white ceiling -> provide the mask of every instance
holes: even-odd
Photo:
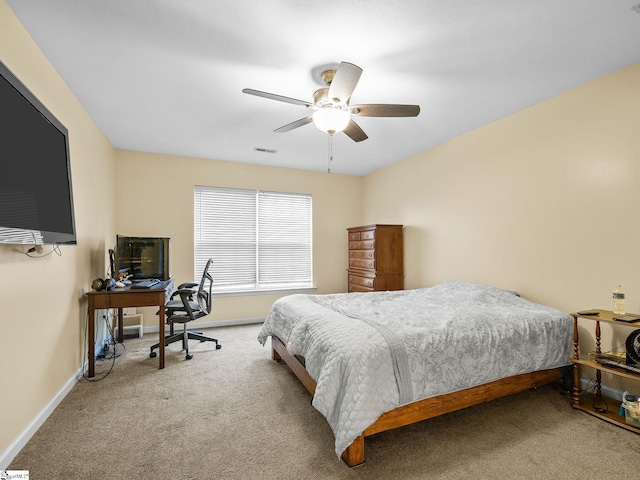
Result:
[[[341,133],[334,135],[332,173],[364,175],[572,88],[640,60],[640,14],[632,9],[640,0],[169,0],[6,0],[14,12],[113,145],[117,148],[327,172],[329,137],[310,124],[286,133],[273,133],[275,129],[309,114],[304,107],[243,94],[242,88],[251,88],[309,101],[319,86],[311,74],[321,66],[348,60],[364,69],[350,103],[386,103],[419,104],[422,113],[416,118],[356,118],[370,138],[357,144]],[[255,147],[277,150],[276,154],[256,152]]]

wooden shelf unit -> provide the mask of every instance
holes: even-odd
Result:
[[[583,411],[598,418],[636,433],[640,433],[640,428],[627,424],[625,418],[619,415],[620,401],[603,396],[601,390],[601,380],[602,372],[640,382],[640,375],[635,373],[611,366],[601,365],[585,355],[580,355],[579,345],[578,320],[589,320],[595,322],[596,354],[601,353],[601,323],[625,327],[640,328],[640,322],[632,323],[622,322],[614,320],[614,315],[612,311],[596,309],[590,309],[589,312],[598,312],[598,315],[581,315],[577,313],[571,313],[574,320],[573,335],[573,355],[571,359],[574,366],[574,374],[572,402],[572,407]],[[595,392],[592,394],[580,393],[580,366],[592,367],[596,372],[596,379]]]

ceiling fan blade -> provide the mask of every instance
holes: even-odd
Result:
[[[275,94],[256,90],[247,88],[242,90],[244,93],[261,97],[288,103],[296,105],[301,105],[307,107],[312,107],[313,103],[293,98]]]
[[[312,116],[307,116],[309,117],[302,118],[298,120],[283,126],[275,130],[274,131],[274,132],[283,133],[307,124],[312,122]]]
[[[358,142],[365,140],[369,137],[366,134],[356,122],[351,119],[348,125],[343,131],[346,135],[350,137],[353,141]]]
[[[420,112],[420,107],[417,105],[383,104],[363,104],[361,105],[355,105],[350,107],[350,110],[353,115],[375,117],[416,117]]]
[[[332,100],[337,99],[343,103],[347,104],[357,84],[362,73],[362,69],[356,65],[346,62],[341,62],[329,87],[328,98]]]

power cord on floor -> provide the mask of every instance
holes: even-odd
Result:
[[[592,401],[592,407],[595,412],[603,414],[608,412],[609,407],[608,403],[604,397],[602,396],[595,395],[596,383],[597,385],[596,379],[589,377],[588,382],[584,389],[579,390],[579,396],[581,396],[590,393],[594,394],[594,397]]]
[[[115,364],[115,359],[124,354],[125,348],[124,344],[116,341],[113,329],[110,321],[111,311],[107,310],[107,315],[104,319],[111,341],[104,346],[106,347],[113,346],[113,353],[100,359],[99,357],[95,359],[95,366],[106,366],[109,360],[112,361],[107,370],[95,373],[95,377],[88,377],[88,367],[87,363],[88,359],[86,356],[83,363],[82,374],[78,381],[83,380],[91,382],[99,381],[105,378],[113,371]],[[85,319],[85,326],[84,345],[83,352],[88,352],[87,340],[88,318],[88,313]],[[118,346],[122,346],[122,351],[118,354]]]
[[[607,413],[608,409],[608,404],[605,398],[601,396],[599,397],[595,396],[593,400],[593,408],[596,412],[601,413]]]

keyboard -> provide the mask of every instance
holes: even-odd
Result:
[[[156,279],[146,279],[139,281],[135,281],[131,284],[131,288],[134,289],[148,289],[160,283],[160,280]]]

